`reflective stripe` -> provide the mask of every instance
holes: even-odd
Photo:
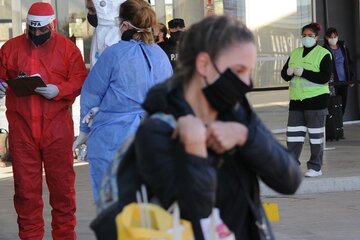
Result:
[[[324,132],[324,128],[308,128],[308,130],[310,134],[314,134],[323,133]]]
[[[323,142],[323,138],[317,139],[311,139],[310,137],[310,143],[313,144],[322,144]]]
[[[308,129],[304,126],[298,126],[294,127],[288,126],[287,129],[288,132],[300,132],[298,131],[306,132],[307,130]]]
[[[305,137],[287,137],[287,142],[304,142],[305,141]]]
[[[319,84],[311,82],[306,80],[306,82],[303,82],[297,81],[299,84],[298,86],[302,88],[319,87],[326,87],[328,86],[327,82],[326,84]],[[289,84],[289,87],[291,87],[295,88],[296,86],[296,81],[291,81]]]
[[[307,81],[308,82],[300,82],[300,87],[304,88],[313,87],[323,87],[328,85],[326,84],[319,84]]]

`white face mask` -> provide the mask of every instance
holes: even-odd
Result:
[[[316,43],[316,39],[312,37],[307,36],[302,38],[302,42],[303,46],[307,47],[308,48],[313,47]]]
[[[328,40],[329,44],[334,46],[335,45],[336,45],[338,41],[338,37],[333,37],[335,38],[329,38]]]

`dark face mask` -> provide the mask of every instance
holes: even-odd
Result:
[[[243,101],[241,100],[245,98],[245,94],[251,90],[252,84],[249,86],[247,85],[235,74],[233,72],[229,67],[227,70],[220,74],[219,78],[215,82],[211,84],[206,86],[203,90],[204,95],[209,102],[211,106],[219,112],[227,112],[232,110],[237,103]]]
[[[183,32],[179,31],[175,32],[170,32],[170,38],[171,40],[176,42],[179,41]]]
[[[37,46],[41,45],[47,41],[50,37],[51,35],[51,31],[48,31],[48,32],[41,35],[36,35],[38,36],[34,35],[30,30],[28,33],[28,35],[29,39]]]
[[[98,23],[98,19],[96,14],[94,15],[88,13],[87,15],[87,19],[90,25],[94,27],[95,28],[97,27]]]

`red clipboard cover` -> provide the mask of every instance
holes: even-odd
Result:
[[[46,85],[41,78],[42,77],[36,76],[32,76],[30,77],[22,77],[13,79],[9,79],[6,81],[11,88],[15,95],[20,97],[23,96],[28,96],[34,94],[35,94],[34,89],[38,87],[46,87]]]

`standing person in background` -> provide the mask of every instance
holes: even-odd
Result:
[[[158,26],[159,26],[159,30],[157,36],[155,36],[155,41],[164,51],[164,49],[168,42],[167,34],[167,30],[166,26],[162,23],[159,23]]]
[[[45,177],[49,192],[49,199],[52,210],[52,238],[56,240],[71,239],[76,239],[75,227],[76,223],[75,213],[76,209],[75,194],[75,174],[73,166],[72,144],[74,135],[73,122],[69,109],[80,92],[82,85],[87,73],[80,51],[68,38],[56,33],[56,23],[54,10],[50,4],[42,2],[38,2],[31,5],[26,18],[26,30],[24,34],[9,40],[2,47],[0,51],[0,97],[4,97],[6,92],[6,114],[9,125],[9,144],[13,170],[15,190],[14,201],[15,208],[18,215],[19,239],[43,239],[44,231],[42,187],[43,183],[43,167],[45,171]],[[36,75],[41,76],[47,87],[36,87],[34,95],[18,97],[6,83],[7,79],[29,76]]]
[[[143,105],[149,115],[161,112],[171,115],[177,120],[176,131],[162,120],[149,117],[140,126],[135,138],[135,145],[137,170],[151,193],[158,198],[162,206],[167,209],[173,202],[179,202],[181,218],[191,221],[196,240],[204,239],[200,223],[200,218],[207,218],[215,207],[219,209],[222,220],[235,235],[236,239],[249,240],[260,239],[258,226],[265,222],[258,217],[262,210],[260,198],[258,178],[262,179],[270,188],[285,194],[293,194],[301,183],[301,173],[296,160],[272,135],[251,108],[245,95],[251,88],[251,74],[255,67],[256,59],[256,47],[254,37],[248,28],[236,20],[225,16],[212,16],[192,25],[184,34],[179,46],[178,68],[169,80],[151,89]],[[267,226],[267,230],[271,233],[271,227]]]
[[[94,201],[98,200],[98,192],[103,176],[110,164],[116,150],[128,136],[134,133],[145,113],[141,106],[148,91],[152,86],[163,81],[172,75],[172,70],[169,60],[164,52],[154,41],[152,29],[156,24],[156,14],[150,5],[143,0],[128,0],[121,4],[119,19],[121,19],[120,28],[122,35],[122,40],[106,49],[90,72],[84,84],[80,97],[81,114],[80,133],[73,145],[73,149],[86,142]]]
[[[168,26],[170,34],[170,38],[168,39],[167,43],[163,45],[163,49],[166,53],[167,54],[173,68],[175,69],[176,65],[177,56],[178,56],[177,46],[181,37],[181,36],[185,30],[185,23],[183,19],[179,18],[174,18],[168,22]]]
[[[91,68],[95,64],[99,57],[106,47],[110,46],[118,42],[121,38],[121,34],[117,25],[116,17],[118,16],[120,5],[126,0],[86,0],[86,7],[88,10],[87,19],[90,25],[95,28],[92,38],[91,48],[90,53],[90,62]]]
[[[328,114],[329,90],[328,83],[330,79],[332,68],[331,52],[317,44],[319,37],[320,25],[317,23],[310,23],[302,28],[301,34],[303,46],[295,49],[291,52],[289,57],[280,74],[284,80],[289,82],[289,95],[290,99],[287,129],[287,146],[290,151],[294,153],[297,159],[299,159],[305,139],[307,130],[309,135],[311,155],[307,165],[306,177],[317,177],[322,175],[321,169],[323,162],[324,131],[326,115]]]
[[[339,35],[337,29],[331,27],[326,30],[325,37],[325,42],[324,47],[330,51],[332,55],[333,59],[333,80],[332,85],[335,89],[335,93],[337,96],[341,96],[342,100],[342,113],[344,114],[345,112],[347,100],[348,86],[352,87],[354,84],[354,72],[352,66],[353,63],[350,57],[348,49],[343,41],[339,41]]]

